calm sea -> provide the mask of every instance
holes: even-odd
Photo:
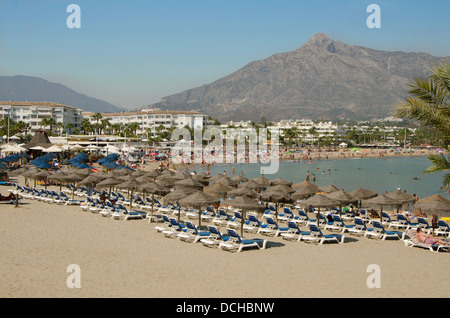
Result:
[[[348,192],[361,188],[370,189],[380,193],[396,191],[399,187],[411,194],[416,194],[419,199],[433,195],[438,194],[450,200],[450,195],[440,190],[445,172],[438,172],[427,174],[422,173],[432,164],[426,157],[399,157],[397,158],[366,158],[362,159],[314,160],[312,164],[307,161],[281,161],[278,172],[274,174],[267,174],[263,176],[269,179],[281,178],[294,183],[304,181],[308,170],[310,174],[310,180],[312,183],[312,174],[315,174],[315,184],[319,186],[333,185]],[[236,176],[242,170],[245,177],[250,179],[255,177],[259,177],[262,166],[258,164],[217,164],[212,166],[211,171],[212,176],[226,172],[228,176],[233,177],[232,168],[234,167]],[[204,167],[197,171],[207,171]]]

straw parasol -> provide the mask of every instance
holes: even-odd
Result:
[[[262,190],[266,188],[267,187],[258,183],[253,180],[250,179],[250,180],[239,184],[238,187],[245,187],[253,189]]]
[[[129,198],[130,200],[130,209],[132,208],[133,192],[139,187],[140,183],[134,179],[130,179],[130,180],[123,182],[117,185],[118,188],[125,188],[129,190],[130,192]]]
[[[340,204],[340,201],[335,199],[330,198],[322,194],[315,194],[315,195],[305,200],[300,202],[299,204],[303,206],[311,206],[316,207],[318,208],[317,225],[318,226],[319,226],[320,214],[320,207],[329,207],[336,206]]]
[[[63,178],[62,177],[62,181],[71,183],[75,183],[80,181],[84,179],[84,177],[80,175],[79,175],[76,173],[72,172],[68,174]],[[74,197],[75,184],[72,188],[72,199],[73,201]]]
[[[247,182],[249,179],[243,176],[239,175],[232,177],[231,180],[241,182]]]
[[[394,199],[402,202],[402,204],[408,204],[412,202],[416,201],[416,197],[410,194],[405,191],[402,191],[399,189],[395,191],[387,194],[387,196],[388,196]]]
[[[291,187],[286,185],[278,184],[279,185],[272,186],[266,189],[266,192],[285,192],[291,194],[297,191]]]
[[[140,185],[137,189],[138,190],[144,193],[150,193],[152,196],[151,201],[152,201],[150,222],[153,220],[154,204],[154,196],[155,194],[160,195],[164,195],[168,193],[170,191],[169,188],[162,186],[155,182],[151,181],[147,181],[147,182]]]
[[[246,196],[251,198],[255,198],[259,195],[257,193],[250,188],[244,187],[239,187],[241,188],[234,189],[232,190],[227,192],[227,196],[229,197],[238,196]]]
[[[292,186],[292,182],[289,182],[281,178],[277,178],[273,180],[271,180],[271,184],[272,186],[277,185],[281,185]]]
[[[291,197],[289,193],[285,192],[275,191],[271,191],[273,192],[267,192],[261,195],[261,201],[270,202],[275,203],[276,206],[275,211],[276,219],[278,222],[278,204],[281,203],[292,203],[293,199]]]
[[[124,182],[122,181],[124,180],[119,179],[116,177],[111,175],[110,177],[104,179],[99,182],[98,182],[96,186],[101,187],[109,187],[109,198],[110,196],[112,187],[117,185]]]
[[[100,182],[101,180],[101,178],[95,174],[91,174],[89,175],[79,182],[80,185],[94,185]]]
[[[47,179],[50,174],[51,176],[51,173],[45,170],[41,171],[40,172],[35,174],[36,179],[45,180],[45,189],[47,189]]]
[[[262,176],[258,177],[250,179],[251,180],[252,180],[261,185],[265,187],[269,187],[271,185],[271,181],[268,179]]]
[[[362,200],[364,200],[372,198],[377,196],[378,194],[377,192],[370,190],[362,188],[359,188],[350,193],[350,195],[351,195],[359,200],[360,204],[358,205],[361,207]]]
[[[321,186],[319,187],[319,191],[324,192],[329,194],[330,193],[338,191],[339,189],[335,186],[331,184],[326,186]]]
[[[48,180],[52,180],[57,181],[60,187],[60,192],[62,188],[62,184],[64,181],[64,179],[67,174],[68,173],[64,171],[60,171],[55,173],[50,174],[47,178]]]
[[[199,229],[201,226],[201,206],[206,206],[219,204],[220,200],[212,196],[201,191],[197,191],[192,194],[180,200],[179,199],[179,203],[185,205],[198,206],[199,210]]]
[[[264,212],[265,210],[265,206],[250,198],[246,196],[241,196],[236,198],[227,200],[224,201],[225,204],[241,210],[243,212],[241,226],[241,237],[243,237],[243,224],[245,219],[245,215],[246,211]]]
[[[240,183],[240,182],[236,180],[232,180],[232,179],[228,177],[224,177],[213,183],[221,183],[231,187],[237,187]]]
[[[315,192],[320,192],[319,187],[314,184],[313,184],[307,180],[306,180],[299,183],[294,184],[293,183],[292,188],[297,189],[308,189],[315,190]]]
[[[312,188],[308,187],[303,187],[305,188],[299,188],[298,190],[291,194],[291,197],[295,200],[302,200],[315,194],[316,192],[317,194],[317,189]]]
[[[204,192],[210,194],[221,197],[225,197],[229,191],[233,190],[233,188],[229,186],[219,182],[217,183],[215,183],[209,186],[205,186],[203,189]]]
[[[437,194],[418,200],[414,205],[413,204],[414,208],[419,208],[422,210],[428,211],[434,213],[438,215],[438,217],[448,217],[450,214],[450,200],[448,200]]]
[[[155,169],[156,170],[147,171],[145,174],[147,177],[155,179],[156,178],[161,175],[161,172],[159,170]]]
[[[398,206],[402,204],[402,202],[398,200],[396,200],[384,194],[381,194],[377,196],[363,201],[364,205],[369,206],[373,205],[380,206],[380,223],[382,222],[382,218],[383,206]]]
[[[204,186],[205,185],[201,183],[192,179],[190,176],[189,176],[184,179],[179,180],[174,182],[174,186],[177,187],[181,186],[185,187],[189,187],[201,190]]]
[[[194,189],[190,188],[178,188],[163,196],[161,200],[165,204],[166,204],[170,202],[176,202],[178,205],[178,221],[180,221],[180,207],[179,200],[183,199],[196,192]]]
[[[326,197],[337,200],[340,202],[339,205],[339,213],[341,216],[342,212],[342,206],[343,204],[354,203],[358,202],[358,199],[354,197],[342,189],[340,190],[339,190],[326,194]]]

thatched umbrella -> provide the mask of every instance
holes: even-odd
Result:
[[[366,200],[377,196],[378,194],[377,192],[370,190],[362,188],[359,188],[349,193],[351,195],[359,200],[359,206],[361,207],[362,200]]]
[[[48,176],[47,179],[50,180],[57,181],[60,187],[60,192],[62,188],[62,183],[64,183],[64,179],[67,174],[67,173],[63,171],[59,171],[59,172],[54,173]]]
[[[384,194],[381,194],[377,196],[363,201],[364,205],[368,205],[369,206],[373,205],[380,206],[380,223],[382,222],[382,218],[383,206],[398,206],[402,204],[402,202],[398,200],[396,200]]]
[[[166,177],[168,178],[158,179],[154,182],[160,185],[160,186],[170,188],[174,186],[175,180],[170,178],[171,177]]]
[[[321,194],[315,194],[315,195],[305,200],[300,202],[299,204],[303,206],[311,206],[316,207],[318,208],[317,225],[318,226],[319,226],[320,214],[320,207],[329,207],[336,206],[340,204],[340,201],[333,199]]]
[[[109,187],[109,196],[110,198],[111,191],[113,186],[115,186],[123,182],[124,181],[114,176],[110,176],[109,178],[105,178],[105,179],[98,182],[96,186],[101,187]]]
[[[446,217],[450,216],[450,200],[448,200],[437,194],[418,200],[414,205],[413,204],[414,208],[419,208],[422,210],[428,211],[434,213],[438,215],[438,217]]]
[[[40,172],[35,174],[35,177],[40,180],[46,180],[44,181],[45,183],[45,189],[47,189],[47,179],[48,177],[51,173],[45,170],[41,171]]]
[[[292,194],[293,193],[297,191],[291,187],[286,185],[278,184],[279,185],[272,186],[266,189],[266,192],[284,192]]]
[[[166,204],[170,202],[176,202],[178,205],[178,221],[180,221],[180,207],[179,200],[183,199],[196,192],[194,189],[190,188],[178,188],[163,196],[161,200],[165,204]]]
[[[89,168],[77,168],[72,171],[80,175],[85,176],[89,175],[90,174],[95,172]]]
[[[243,182],[247,182],[249,179],[240,175],[239,175],[232,177],[231,180],[236,181],[240,182],[239,183]]]
[[[151,222],[153,220],[154,204],[154,196],[155,194],[160,195],[164,195],[170,192],[169,188],[165,187],[162,186],[155,182],[149,181],[148,182],[141,184],[137,189],[142,192],[145,193],[149,193],[152,195],[151,202],[152,200],[151,213],[151,217],[149,221]]]
[[[232,180],[231,178],[225,177],[224,177],[213,183],[221,183],[228,186],[233,187],[237,187],[240,183],[240,182],[236,180]]]
[[[199,175],[201,174],[192,176],[192,179],[195,181],[199,182],[205,186],[209,185],[209,178],[203,175]]]
[[[261,197],[261,201],[270,202],[275,203],[276,206],[275,211],[276,219],[278,222],[278,204],[281,203],[291,203],[294,201],[293,200],[289,193],[285,192],[274,191],[270,192],[262,193]]]
[[[340,202],[339,205],[340,210],[339,211],[340,213],[338,214],[342,215],[342,206],[343,204],[354,203],[358,202],[358,199],[354,197],[342,189],[341,190],[335,191],[327,194],[326,197],[337,200]]]
[[[247,187],[253,189],[259,190],[263,190],[267,187],[258,183],[253,180],[248,180],[250,181],[244,182],[238,185],[238,187]]]
[[[278,178],[271,180],[271,184],[272,186],[277,185],[281,185],[292,186],[293,183],[285,180],[281,178]]]
[[[246,196],[251,198],[255,198],[259,195],[257,193],[250,188],[244,187],[239,187],[241,188],[234,189],[227,192],[227,196],[229,197],[238,196]]]
[[[84,177],[73,172],[72,172],[68,174],[63,178],[61,179],[65,182],[74,183],[73,187],[72,188],[72,200],[74,199],[74,195],[75,183],[80,181],[84,179]]]
[[[291,194],[292,199],[297,200],[302,200],[315,194],[317,191],[316,189],[308,187],[303,187],[305,188],[298,188],[298,190]]]
[[[13,170],[10,173],[9,171],[9,175],[14,176],[22,175],[24,175],[22,174],[31,169],[28,168],[26,167],[21,167],[21,168]]]
[[[330,193],[335,192],[339,190],[338,188],[331,184],[330,185],[324,186],[320,186],[319,189],[320,192],[324,192],[329,194]]]
[[[405,191],[401,191],[400,189],[397,190],[387,194],[387,196],[388,196],[394,199],[402,202],[402,204],[408,204],[416,201],[416,197],[410,194]],[[397,212],[398,212],[399,207],[398,205]]]
[[[150,178],[155,179],[162,174],[161,173],[159,170],[155,169],[156,170],[152,170],[145,173],[145,177],[146,176]]]
[[[224,197],[226,196],[229,191],[233,190],[233,188],[222,183],[218,182],[219,183],[215,183],[209,186],[205,186],[203,189],[204,192],[210,194],[218,196],[223,198]]]
[[[316,191],[314,192],[318,192],[320,191],[319,187],[306,180],[299,183],[294,184],[293,183],[292,188],[297,189],[310,189]]]
[[[180,200],[179,201],[180,204],[194,206],[199,208],[199,229],[201,226],[201,206],[206,206],[219,204],[220,200],[212,196],[201,191],[197,191],[192,194]]]
[[[185,178],[174,182],[174,186],[177,187],[181,186],[186,187],[194,188],[199,190],[203,188],[205,186],[200,182],[193,180],[190,176]]]
[[[242,215],[241,230],[241,237],[243,237],[243,224],[245,219],[245,215],[246,211],[264,212],[265,210],[265,206],[250,198],[246,196],[241,196],[236,198],[227,200],[224,201],[225,204],[233,207],[239,209],[241,209],[243,213]]]
[[[130,179],[130,180],[123,182],[117,185],[118,188],[125,188],[129,190],[130,192],[129,198],[130,202],[130,209],[132,208],[133,192],[139,187],[140,183],[134,179]]]
[[[271,181],[268,179],[262,176],[258,177],[250,179],[251,180],[252,180],[261,185],[265,187],[269,187],[271,185]]]

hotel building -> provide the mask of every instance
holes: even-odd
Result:
[[[82,110],[75,107],[49,102],[34,102],[0,101],[0,117],[8,117],[16,122],[21,121],[30,125],[30,132],[34,132],[43,128],[41,124],[42,119],[47,118],[53,118],[56,123],[61,123],[65,126],[67,123],[71,123],[73,127],[79,129],[82,118]]]

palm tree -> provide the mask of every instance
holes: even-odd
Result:
[[[68,134],[71,134],[71,131],[74,126],[73,124],[69,122],[69,124],[68,122],[65,126],[65,128]]]
[[[97,134],[100,134],[99,129],[100,131],[100,126],[99,121],[104,117],[101,115],[102,114],[98,112],[93,115],[92,116],[93,119],[96,120],[97,124]]]
[[[427,78],[419,77],[414,77],[412,81],[408,84],[410,96],[406,97],[404,101],[396,105],[394,109],[395,116],[399,118],[405,118],[405,117],[419,121],[422,125],[433,127],[437,132],[443,136],[442,146],[449,149],[450,135],[450,62],[445,64],[441,64],[430,69],[430,74]],[[431,155],[427,158],[434,164],[423,173],[429,173],[439,171],[450,171],[450,162],[442,153],[440,155]],[[443,184],[446,188],[450,186],[450,174],[448,173],[444,175]]]
[[[62,131],[62,127],[63,129],[64,125],[62,122],[57,122],[55,126],[57,129],[58,131],[59,129],[59,134],[61,137]]]
[[[89,119],[86,119],[86,118],[81,121],[80,126],[83,131],[84,135],[85,135],[92,130],[92,126],[89,120]]]
[[[314,126],[312,126],[308,131],[308,132],[312,137],[312,146],[314,146],[314,141],[315,139],[319,134],[316,127]]]

